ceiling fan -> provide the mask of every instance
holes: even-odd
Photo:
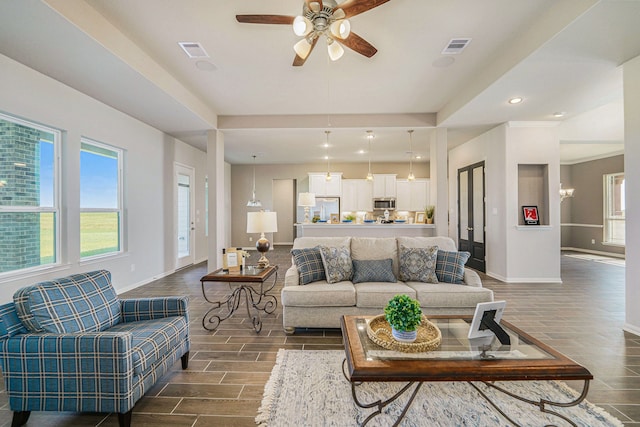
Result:
[[[329,56],[334,61],[340,58],[344,52],[343,45],[367,57],[371,57],[378,51],[375,47],[350,30],[350,23],[348,19],[388,2],[390,0],[346,0],[338,5],[335,0],[305,0],[302,9],[302,14],[298,16],[278,15],[236,15],[237,21],[241,23],[292,25],[295,34],[304,37],[294,45],[295,57],[292,66],[302,66],[322,35],[326,37]]]

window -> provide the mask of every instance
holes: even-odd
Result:
[[[618,173],[604,175],[604,244],[625,245],[625,184],[624,173]]]
[[[59,225],[58,178],[59,170],[57,160],[60,141],[60,132],[56,130],[4,115],[0,114],[0,252],[0,275],[4,273],[37,268],[58,263],[59,245]]]
[[[81,258],[87,258],[117,253],[121,252],[122,232],[122,175],[121,171],[122,157],[122,150],[83,138],[81,142],[80,165],[80,246]]]

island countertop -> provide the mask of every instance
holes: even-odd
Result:
[[[330,236],[377,237],[418,236],[427,237],[435,235],[435,225],[431,224],[420,224],[398,223],[385,224],[371,223],[339,223],[335,224],[323,223],[312,223],[308,224],[296,223],[297,238],[305,236],[310,237]]]

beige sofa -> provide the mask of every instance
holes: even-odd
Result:
[[[325,280],[300,285],[298,267],[294,263],[286,272],[284,286],[281,293],[281,298],[283,309],[283,325],[286,333],[291,334],[295,332],[295,328],[339,328],[341,315],[377,315],[382,313],[385,305],[395,294],[406,294],[418,300],[427,316],[437,314],[473,314],[477,303],[493,301],[493,291],[482,287],[482,283],[477,273],[469,269],[464,269],[463,284],[408,282],[374,282],[354,283],[346,281],[330,284]],[[378,238],[342,237],[301,237],[295,239],[293,249],[312,248],[318,246],[341,247],[349,248],[352,260],[375,260],[392,258],[394,276],[398,277],[398,253],[400,245],[409,248],[424,248],[436,245],[440,251],[457,251],[456,245],[450,237],[400,237]]]

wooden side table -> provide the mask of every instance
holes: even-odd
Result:
[[[267,293],[275,287],[278,267],[273,265],[265,268],[259,268],[250,266],[238,273],[231,273],[218,269],[202,277],[201,282],[202,290],[205,300],[214,306],[203,315],[203,327],[208,330],[216,330],[221,322],[231,317],[240,306],[243,294],[247,310],[247,317],[251,319],[254,330],[259,333],[263,327],[260,312],[273,313],[277,307],[277,300],[275,296]],[[232,291],[224,300],[214,301],[207,295],[205,286],[206,282],[227,282]],[[265,287],[265,282],[272,277],[274,281]],[[259,284],[259,289],[253,286]]]

